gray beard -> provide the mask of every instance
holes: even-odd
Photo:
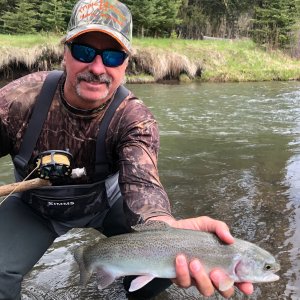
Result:
[[[112,81],[111,77],[105,74],[97,75],[94,74],[89,72],[85,72],[83,73],[79,73],[77,77],[76,92],[79,97],[83,98],[85,97],[81,94],[80,87],[79,83],[82,81],[99,83],[102,84],[106,84],[107,86],[107,92],[101,97],[97,100],[101,100],[105,99],[108,95],[110,86]]]

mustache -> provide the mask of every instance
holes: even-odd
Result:
[[[89,72],[85,72],[83,73],[79,73],[77,77],[77,80],[78,82],[83,81],[99,83],[103,83],[109,85],[110,85],[112,81],[111,77],[106,74],[95,75],[95,74]]]

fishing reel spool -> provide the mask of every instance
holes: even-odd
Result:
[[[73,156],[68,151],[56,150],[49,150],[51,151],[46,151],[39,154],[35,159],[36,164],[38,177],[42,179],[53,180],[61,179],[63,178],[70,177],[72,173],[72,162]]]

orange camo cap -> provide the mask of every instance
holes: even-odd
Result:
[[[124,49],[130,53],[132,50],[132,17],[131,13],[126,5],[116,0],[79,0],[74,6],[68,26],[65,41],[67,42],[75,38],[80,35],[90,31],[97,31],[105,33],[114,38]]]

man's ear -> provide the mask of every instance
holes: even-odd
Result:
[[[62,70],[64,70],[65,72],[66,68],[65,58],[63,56],[63,60],[62,60],[60,65],[61,65]]]

